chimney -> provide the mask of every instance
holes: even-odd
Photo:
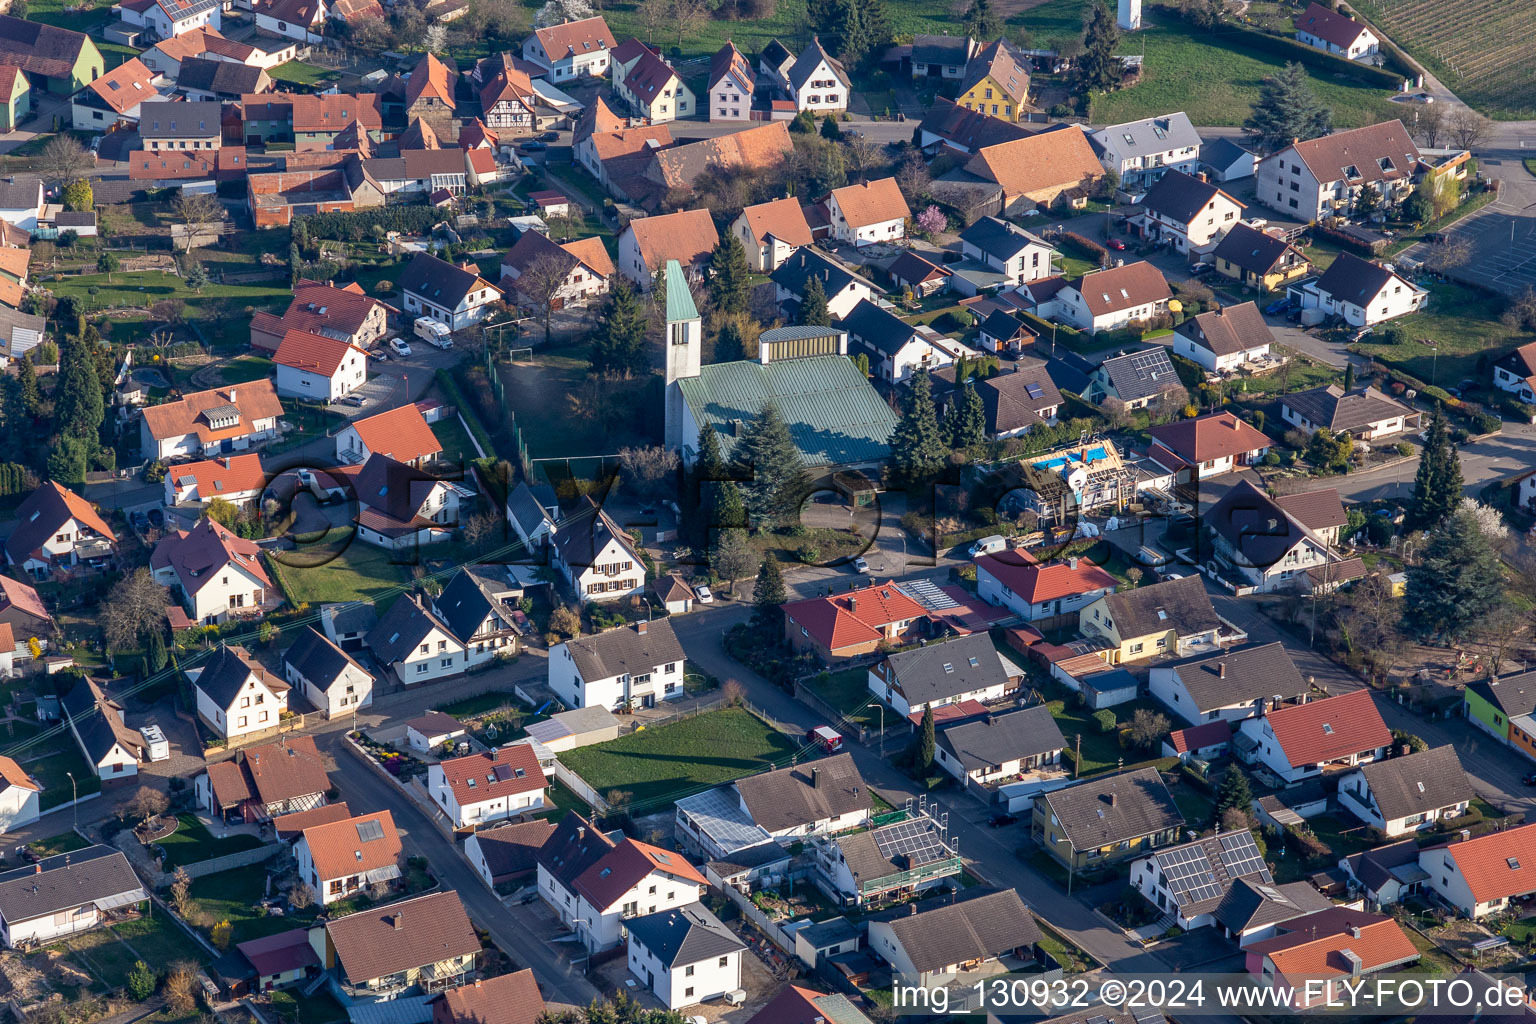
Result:
[[[819,767],[812,766],[811,772],[812,784],[813,788],[819,788],[820,778]]]
[[[38,863],[34,863],[34,874],[40,874],[42,870],[40,862]]]
[[[636,630],[639,635],[646,635],[648,626],[648,621],[640,621],[636,623]]]
[[[1224,679],[1227,677],[1227,666],[1224,661],[1218,664],[1218,677]]]
[[[232,387],[229,391],[229,400],[232,404],[237,402],[237,393],[236,389]]]
[[[577,835],[578,841],[584,840],[586,830],[585,826],[579,826],[577,830]]]
[[[1349,933],[1352,938],[1357,939],[1361,938],[1361,927],[1357,924],[1351,924],[1349,927]]]
[[[850,613],[856,613],[857,607],[857,597],[850,595],[848,599],[849,609]]]
[[[392,920],[393,930],[398,931],[403,930],[403,910],[397,910],[394,914]]]
[[[1208,182],[1208,177],[1205,171],[1200,171],[1195,174],[1196,179],[1202,182]]]
[[[477,977],[474,982],[474,987],[477,989],[481,988],[482,984],[481,979]]]
[[[909,916],[916,916],[918,912],[918,909],[915,902],[908,904],[909,910]]]
[[[1066,560],[1070,569],[1075,571],[1078,566],[1078,558],[1075,556],[1071,556]]]
[[[1117,806],[1117,794],[1113,792],[1108,794],[1108,802],[1111,807]]]

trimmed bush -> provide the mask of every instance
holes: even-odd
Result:
[[[1062,232],[1061,237],[1092,255],[1102,263],[1108,262],[1110,258],[1109,251],[1100,243],[1074,232]]]
[[[1100,732],[1107,733],[1114,732],[1118,724],[1116,715],[1113,710],[1108,708],[1095,711],[1092,717],[1099,726]]]

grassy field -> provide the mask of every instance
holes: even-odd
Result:
[[[225,384],[237,384],[266,379],[272,375],[274,364],[272,359],[253,355],[243,355],[233,359],[219,368],[219,375]]]
[[[273,68],[269,73],[275,82],[303,86],[314,86],[339,79],[341,77],[338,71],[318,67],[294,60]]]
[[[267,564],[276,570],[279,584],[292,604],[376,600],[409,581],[409,567],[391,562],[393,555],[379,548],[355,541],[333,559],[311,567],[281,564],[271,559]]]
[[[112,931],[129,943],[145,962],[162,971],[177,960],[203,962],[208,959],[207,951],[195,942],[173,921],[157,908],[150,917],[137,919],[114,926]]]
[[[84,11],[78,9],[66,10],[65,0],[30,0],[27,6],[26,20],[62,27],[79,32],[88,32],[109,20],[111,16],[110,4],[102,4],[92,10]],[[100,40],[93,40],[101,49]]]
[[[868,672],[865,668],[860,667],[829,674],[825,682],[815,679],[807,687],[832,706],[847,715],[851,721],[872,728],[880,728],[883,722],[892,724],[901,722],[900,716],[876,701],[867,684]]]
[[[618,788],[632,794],[632,806],[642,809],[729,781],[772,764],[783,763],[799,746],[745,709],[729,708],[706,713],[683,721],[631,733],[608,742],[582,748],[561,755],[561,762],[601,794]]]
[[[430,426],[433,433],[443,447],[442,459],[465,466],[480,456],[467,433],[456,416],[443,418]]]
[[[1046,702],[1064,738],[1069,762],[1076,745],[1076,736],[1081,736],[1081,763],[1078,774],[1084,776],[1115,769],[1121,758],[1128,765],[1140,762],[1150,755],[1144,752],[1120,748],[1116,731],[1102,732],[1098,723],[1093,717],[1093,709],[1079,705],[1072,699],[1055,699]],[[1161,712],[1161,706],[1150,700],[1141,699],[1114,707],[1119,729],[1130,722],[1136,710],[1143,708]]]
[[[533,458],[594,456],[615,453],[621,446],[660,443],[659,401],[648,401],[645,384],[619,384],[608,397],[615,414],[610,417],[576,415],[572,410],[572,402],[581,403],[589,366],[586,343],[560,344],[538,349],[535,363],[503,364],[499,369],[506,388],[506,405],[517,412],[517,423]]]
[[[1536,5],[1508,0],[1464,0],[1454,6],[1454,15],[1440,0],[1355,0],[1355,7],[1403,49],[1427,67],[1465,102],[1496,118],[1515,120],[1536,117],[1536,66],[1529,60],[1531,39],[1536,32]]]
[[[264,844],[258,837],[244,833],[237,833],[217,839],[194,814],[186,813],[178,816],[179,825],[176,831],[158,842],[165,851],[166,858],[163,869],[169,871],[179,866],[257,848]]]
[[[1246,119],[1265,79],[1283,67],[1284,58],[1227,44],[1213,45],[1213,36],[1159,14],[1162,23],[1152,24],[1121,49],[1144,43],[1145,65],[1142,82],[1132,87],[1093,99],[1090,121],[1116,124],[1183,109],[1196,125],[1239,126]],[[1381,90],[1314,77],[1310,82],[1318,98],[1332,110],[1334,123],[1337,128],[1353,128],[1401,116],[1401,112]]]
[[[49,287],[60,297],[68,295],[89,303],[92,308],[116,307],[148,307],[161,300],[176,298],[186,302],[189,313],[196,313],[214,303],[232,302],[237,305],[268,307],[286,303],[292,299],[291,289],[284,283],[237,285],[211,284],[194,293],[179,276],[161,271],[139,271],[104,274],[85,274],[50,283]]]
[[[1503,301],[1452,283],[1429,283],[1431,294],[1426,311],[1394,320],[1391,325],[1399,329],[1407,340],[1397,345],[1363,342],[1351,348],[1389,366],[1399,367],[1422,380],[1443,387],[1456,385],[1462,378],[1484,378],[1479,362],[1490,363],[1526,339],[1518,332],[1499,322]],[[1426,339],[1436,344],[1424,345]]]
[[[218,873],[194,880],[189,893],[193,904],[189,919],[205,932],[219,921],[229,920],[233,927],[232,944],[275,934],[303,926],[308,920],[298,920],[295,916],[280,917],[266,916],[254,908],[266,894],[267,868],[259,864],[252,866]]]

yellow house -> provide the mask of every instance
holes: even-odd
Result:
[[[1313,267],[1300,249],[1285,240],[1243,223],[1238,223],[1231,228],[1212,252],[1210,257],[1218,273],[1245,286],[1268,292],[1282,290],[1287,283],[1309,275]]]
[[[1031,832],[1036,844],[1073,871],[1091,870],[1130,860],[1177,841],[1184,819],[1156,768],[1147,767],[1108,777],[1089,780],[1036,797],[1031,816]]]
[[[1030,75],[1013,58],[1007,48],[999,40],[978,51],[967,64],[957,104],[967,109],[991,115],[1010,122],[1022,121],[1031,109],[1029,102]]]
[[[1217,648],[1222,621],[1217,615],[1199,576],[1190,576],[1153,585],[1106,595],[1079,612],[1079,628],[1083,635],[1105,641],[1107,646],[1097,653],[1112,665],[1163,655],[1184,656]]]

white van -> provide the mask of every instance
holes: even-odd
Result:
[[[979,556],[1003,551],[1007,545],[1006,539],[1000,535],[993,535],[976,540],[969,549],[970,557],[974,558]]]
[[[414,325],[414,335],[441,349],[448,349],[454,347],[450,329],[445,324],[426,316],[415,319]]]

